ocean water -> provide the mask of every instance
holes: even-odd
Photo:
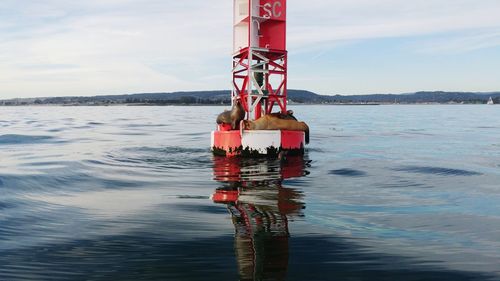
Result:
[[[210,133],[215,127],[214,120],[223,107],[0,107],[0,280],[500,280],[500,106],[433,106],[297,106],[293,108],[297,117],[311,125],[311,140],[306,157],[281,159],[230,159],[213,157],[209,151]]]

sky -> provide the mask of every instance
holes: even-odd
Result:
[[[92,0],[78,1],[56,0],[1,0],[0,5],[0,98],[52,96],[86,96],[127,93],[230,89],[231,81],[232,23],[232,0]],[[408,93],[423,90],[466,91],[500,91],[500,0],[310,0],[304,1],[288,0],[288,15],[289,88],[310,90],[320,94]]]

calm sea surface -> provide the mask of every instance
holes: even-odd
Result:
[[[310,124],[312,139],[305,157],[280,160],[257,159],[251,160],[216,158],[209,153],[210,131],[215,128],[214,120],[223,107],[0,107],[0,280],[500,280],[500,106],[295,106],[296,116]]]

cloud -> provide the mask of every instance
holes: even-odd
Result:
[[[23,1],[3,0],[0,6],[0,97],[52,95],[85,95],[159,91],[218,89],[229,87],[230,58],[232,43],[232,1],[220,0],[213,1],[187,0],[177,2],[160,0],[98,0],[76,1],[50,0],[43,1],[27,0]],[[360,42],[385,38],[410,38],[416,36],[437,35],[452,32],[457,34],[452,41],[437,40],[426,42],[421,46],[422,50],[443,50],[459,49],[466,51],[498,45],[496,35],[500,26],[500,2],[493,0],[439,0],[417,1],[385,0],[309,0],[300,2],[290,0],[288,4],[289,16],[289,50],[297,55],[296,60],[303,60],[306,56],[299,53],[317,49],[317,60],[329,50],[347,42]],[[471,31],[480,34],[475,38],[471,37]]]
[[[311,45],[327,42],[351,40],[420,36],[459,31],[485,29],[495,27],[500,28],[500,18],[497,13],[500,9],[500,1],[473,1],[441,0],[419,1],[381,0],[377,1],[355,0],[322,1],[313,0],[304,5],[291,5],[290,20],[293,24],[290,28],[289,37],[290,43],[297,46],[302,46],[306,48]]]
[[[430,54],[459,54],[477,50],[500,46],[500,29],[497,30],[491,30],[490,32],[478,34],[444,36],[443,38],[436,38],[430,41],[426,41],[416,48],[419,53]]]
[[[69,4],[65,1],[46,1],[47,6],[41,7],[33,1],[28,1],[25,8],[12,4],[10,7],[12,14],[18,14],[8,20],[9,32],[2,28],[2,33],[6,34],[0,42],[0,86],[0,94],[11,93],[27,94],[36,88],[36,95],[116,93],[123,92],[189,89],[198,82],[196,78],[214,74],[203,67],[207,63],[230,53],[231,27],[226,24],[225,30],[216,30],[230,20],[231,8],[197,1],[186,1],[183,5],[170,3],[166,6],[164,1],[85,1]],[[218,7],[227,14],[226,19],[214,16],[208,11]],[[54,69],[54,65],[73,65],[71,69]],[[187,73],[182,78],[177,73]],[[26,65],[38,66],[27,69]]]

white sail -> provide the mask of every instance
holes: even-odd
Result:
[[[490,97],[487,103],[489,105],[493,105],[494,103],[493,99],[491,98],[493,97]]]

